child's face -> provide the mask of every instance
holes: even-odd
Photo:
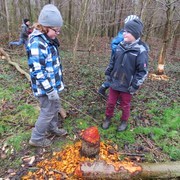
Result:
[[[48,28],[48,33],[47,34],[51,39],[55,39],[60,32],[60,28],[56,27],[51,27],[53,28]]]
[[[30,25],[30,21],[27,21],[26,24],[27,25],[29,26]]]
[[[130,43],[134,42],[136,39],[135,38],[130,32],[124,31],[123,33],[124,41]]]

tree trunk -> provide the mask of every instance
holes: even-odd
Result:
[[[78,31],[75,42],[73,52],[73,63],[75,64],[77,53],[78,42],[79,40],[80,34],[82,30],[83,22],[84,24],[85,15],[87,11],[87,7],[88,3],[89,0],[86,0],[84,3],[83,9],[83,13],[82,13],[80,22]]]
[[[5,1],[5,5],[6,15],[7,29],[9,41],[10,41],[11,34],[10,33],[10,21],[8,7],[8,1]]]
[[[171,55],[175,55],[176,53],[177,48],[178,44],[178,41],[180,36],[180,23],[179,21],[175,29],[173,34],[174,34],[173,38],[174,36],[172,47]]]
[[[86,129],[80,133],[80,136],[82,140],[81,153],[82,156],[86,156],[87,157],[92,158],[99,154],[100,150],[100,136],[98,130],[98,128],[93,126],[94,127],[90,127]]]
[[[71,29],[72,25],[72,15],[71,17],[72,9],[72,0],[69,1],[68,14],[68,23],[69,31],[68,29],[69,35],[69,39],[71,43],[72,37],[72,33]]]
[[[160,75],[164,74],[164,70],[166,54],[168,46],[168,42],[169,43],[172,36],[171,32],[172,26],[171,27],[172,19],[174,12],[175,8],[174,7],[173,0],[168,0],[166,3],[167,11],[166,9],[166,14],[167,18],[164,31],[163,38],[163,43],[160,54],[158,59],[158,63],[157,74]]]
[[[141,178],[145,179],[149,178],[154,179],[164,179],[177,178],[177,180],[180,176],[180,161],[176,161],[178,162],[171,162],[155,163],[143,163],[139,165],[141,165],[143,170],[142,171],[140,175]]]
[[[125,179],[139,179],[143,180],[152,179],[166,179],[177,178],[177,180],[180,176],[180,161],[176,162],[156,163],[144,163],[140,164],[140,166],[137,165],[131,166],[127,164],[127,166],[122,164],[118,170],[111,164],[108,164],[103,161],[97,161],[92,163],[88,162],[82,163],[79,169],[79,174],[83,175],[83,178],[88,179],[106,179],[110,180],[112,179],[116,180]]]
[[[95,144],[90,143],[86,141],[82,140],[81,155],[86,157],[93,158],[97,155],[99,154],[100,150],[100,141]]]

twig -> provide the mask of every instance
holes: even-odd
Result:
[[[140,134],[139,135],[148,145],[151,149],[153,149],[153,145],[149,142],[147,141],[145,137]]]
[[[146,154],[141,154],[129,153],[117,153],[121,155],[133,156],[144,157],[145,155]]]
[[[91,116],[83,112],[75,107],[67,101],[62,98],[60,99],[75,109],[82,114],[91,118],[94,122],[99,123],[98,121]]]
[[[52,169],[53,172],[57,173],[62,175],[61,179],[63,180],[67,178],[68,176],[64,173],[60,171],[56,170],[54,170]]]
[[[11,61],[11,59],[9,55],[1,48],[0,49],[1,54],[3,54],[8,62],[10,64],[14,66],[18,71],[19,72],[25,76],[28,80],[29,82],[30,80],[30,75],[26,72],[15,62]]]

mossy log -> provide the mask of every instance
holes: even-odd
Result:
[[[148,179],[146,178],[153,179],[166,179],[175,178],[179,179],[180,177],[180,161],[177,161],[173,162],[169,162],[153,163],[143,163],[139,164],[142,166],[142,171],[140,175],[141,178],[144,179]]]
[[[143,163],[138,166],[136,171],[130,172],[130,167],[129,170],[125,167],[122,166],[121,168],[117,170],[112,164],[107,164],[106,162],[102,161],[97,161],[95,162],[88,162],[81,164],[80,171],[79,171],[83,178],[88,179],[101,179],[110,180],[133,179],[137,180],[142,179],[140,180],[155,179],[179,179],[180,177],[180,161],[176,162],[156,163]],[[133,167],[131,168],[135,168],[137,167]]]

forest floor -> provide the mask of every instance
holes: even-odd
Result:
[[[0,125],[0,153],[1,157],[0,166],[0,178],[6,178],[19,179],[23,175],[31,168],[36,166],[36,163],[45,158],[50,158],[50,154],[55,151],[59,151],[64,148],[66,144],[72,144],[78,140],[78,132],[91,126],[97,126],[99,130],[102,141],[110,144],[117,148],[124,156],[128,155],[133,161],[140,162],[153,162],[176,161],[180,161],[180,125],[179,120],[180,108],[179,104],[180,64],[180,56],[179,52],[172,54],[169,48],[165,69],[166,74],[169,78],[169,81],[147,79],[142,87],[133,98],[128,128],[125,132],[119,133],[116,131],[119,121],[121,113],[118,109],[117,105],[111,127],[107,130],[101,129],[101,124],[105,116],[105,110],[106,100],[98,95],[97,91],[104,79],[104,71],[109,62],[110,50],[107,40],[101,41],[90,54],[82,49],[78,51],[77,59],[74,66],[72,62],[73,55],[71,50],[67,50],[63,45],[61,53],[63,68],[64,80],[66,87],[61,96],[62,107],[66,110],[67,116],[62,123],[64,127],[68,132],[68,136],[64,137],[50,137],[54,144],[48,148],[37,148],[31,147],[28,143],[31,133],[33,127],[39,112],[38,103],[32,94],[28,80],[4,60],[0,59],[0,114],[1,118]],[[16,62],[28,73],[27,58],[21,47],[11,49],[5,48],[6,52],[10,55],[12,61]],[[160,49],[160,44],[156,41],[152,41],[157,43],[150,43],[149,73],[154,73],[157,66],[157,60]],[[23,161],[24,157],[29,157],[32,162],[31,164]],[[31,157],[35,157],[33,161]]]

